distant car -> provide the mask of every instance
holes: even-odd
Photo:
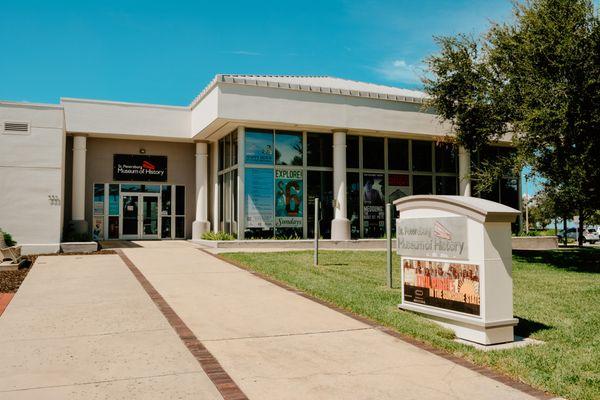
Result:
[[[600,240],[600,236],[598,232],[595,228],[583,228],[583,241],[588,243],[593,244]],[[579,228],[569,228],[566,232],[566,237],[574,240],[578,240],[578,236]],[[558,233],[558,238],[563,240],[564,234],[564,230]]]

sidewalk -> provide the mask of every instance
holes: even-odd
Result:
[[[182,248],[128,248],[122,250],[229,374],[233,380],[250,399],[460,399],[534,399],[530,395],[384,333],[377,329],[268,282],[192,247]]]
[[[4,400],[15,399],[201,399],[222,399],[220,395],[194,358],[120,258],[116,255],[40,257],[0,319],[0,398]]]

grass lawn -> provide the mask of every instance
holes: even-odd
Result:
[[[400,290],[386,288],[385,252],[331,251],[320,251],[321,267],[312,268],[312,252],[260,253],[236,253],[222,254],[226,258],[237,261],[256,271],[274,278],[329,302],[393,328],[402,333],[416,338],[481,365],[486,365],[540,389],[571,399],[600,399],[600,249],[572,249],[541,252],[521,252],[513,256],[514,298],[515,316],[521,320],[515,333],[544,341],[543,345],[501,351],[483,352],[453,341],[453,333],[413,313],[398,311],[397,306],[401,300]],[[394,255],[394,287],[400,288],[399,259]]]

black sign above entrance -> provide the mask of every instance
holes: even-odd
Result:
[[[167,181],[167,156],[161,156],[141,155],[133,154],[114,154],[113,169],[113,179],[116,181],[143,181],[162,182]]]

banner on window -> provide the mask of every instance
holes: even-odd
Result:
[[[273,169],[269,169],[247,168],[245,172],[245,186],[246,200],[245,204],[246,228],[268,228],[273,226],[274,203],[273,180]]]
[[[301,228],[303,225],[303,205],[302,201],[303,195],[303,171],[300,169],[296,170],[275,170],[275,223],[276,227],[284,227]]]
[[[384,190],[384,174],[373,174],[365,173],[363,176],[363,211],[364,231],[366,237],[381,237],[384,233],[385,229]]]

